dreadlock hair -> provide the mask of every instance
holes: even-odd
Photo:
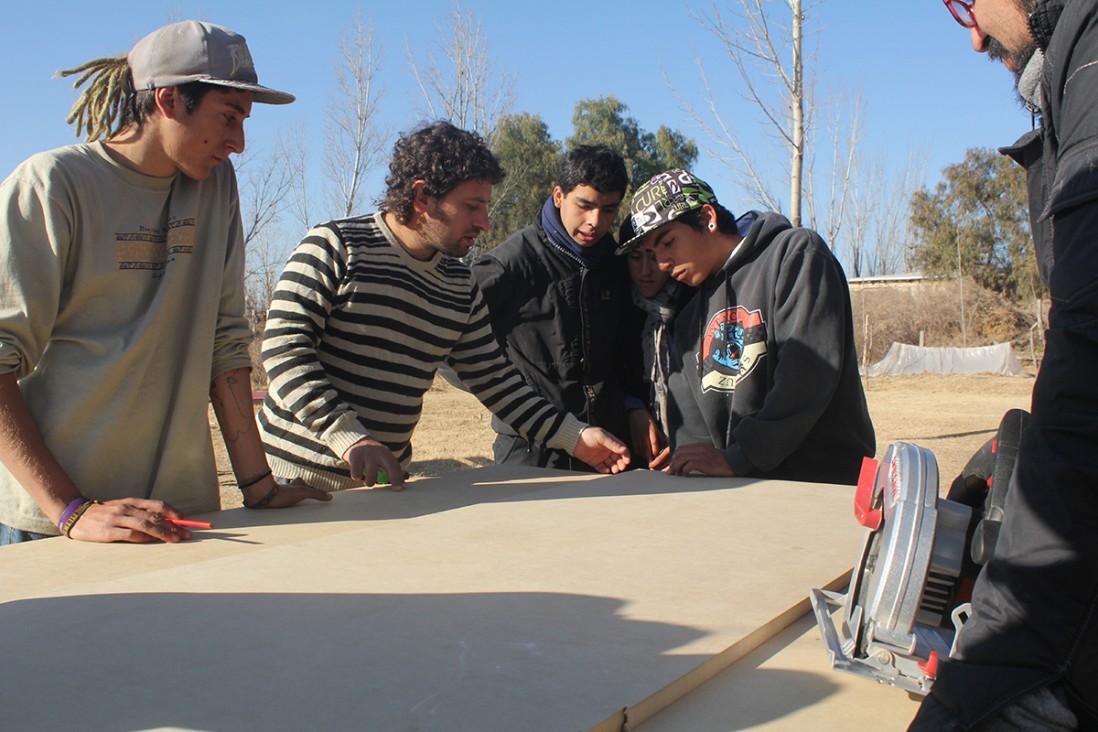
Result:
[[[65,77],[79,75],[72,85],[77,90],[91,79],[93,80],[77,99],[66,118],[67,123],[76,125],[76,136],[84,130],[86,142],[113,136],[123,128],[122,120],[125,104],[134,94],[132,79],[126,54],[116,56],[97,58],[72,69],[59,71],[58,76]]]
[[[126,54],[95,59],[72,69],[59,71],[58,76],[65,77],[79,75],[72,85],[75,90],[91,80],[72,107],[66,119],[67,123],[76,125],[76,136],[85,133],[84,139],[89,142],[101,139],[109,139],[132,125],[140,128],[157,107],[153,89],[134,90],[131,72]],[[192,112],[211,87],[200,82],[191,82],[175,87],[187,113]]]

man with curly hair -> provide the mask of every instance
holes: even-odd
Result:
[[[380,212],[328,222],[312,229],[293,253],[274,293],[262,351],[271,386],[258,421],[273,469],[329,491],[389,481],[395,490],[403,489],[412,454],[411,437],[421,415],[423,397],[440,366],[449,365],[478,399],[496,416],[531,441],[569,452],[601,472],[619,472],[629,463],[626,446],[605,431],[584,424],[535,395],[500,349],[492,334],[487,308],[469,268],[460,260],[489,225],[487,210],[493,187],[505,177],[482,138],[441,121],[405,134],[395,146]]]
[[[244,315],[244,246],[235,175],[228,156],[244,151],[244,123],[254,103],[286,104],[294,97],[259,85],[244,37],[213,23],[185,21],[161,27],[138,42],[128,54],[99,59],[62,74],[78,76],[77,88],[90,81],[69,117],[88,142],[39,153],[23,163],[0,185],[0,466],[0,545],[60,534],[82,541],[179,542],[191,534],[168,519],[218,509],[220,494],[206,411],[212,401],[247,506],[288,506],[308,497],[327,499],[327,494],[300,486],[278,487],[267,464],[253,419],[248,346],[252,336]]]

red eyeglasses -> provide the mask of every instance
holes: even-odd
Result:
[[[973,11],[973,2],[967,2],[963,0],[942,0],[950,11],[952,15],[959,24],[966,28],[972,28],[976,27],[976,20]]]

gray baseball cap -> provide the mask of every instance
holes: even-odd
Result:
[[[286,104],[296,100],[293,95],[260,85],[249,50],[244,37],[224,27],[204,22],[189,20],[170,24],[155,31],[138,41],[128,55],[135,90],[175,86],[193,82],[199,82],[253,92],[255,103]]]
[[[633,236],[620,244],[615,253],[621,255],[634,249],[646,235],[686,213],[700,208],[706,204],[716,204],[717,199],[711,187],[703,180],[680,168],[676,168],[659,173],[640,186],[632,198],[630,210]]]

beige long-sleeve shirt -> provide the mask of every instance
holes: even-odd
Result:
[[[207,406],[211,377],[248,364],[249,329],[244,316],[244,251],[235,175],[229,162],[219,166],[201,183],[180,174],[168,179],[145,176],[113,162],[100,142],[43,152],[25,161],[0,186],[0,373],[14,373],[46,443],[83,495],[101,500],[131,496],[163,499],[184,512],[216,510],[219,506],[215,464],[210,439]],[[0,523],[39,533],[58,533],[7,469],[0,465]]]

